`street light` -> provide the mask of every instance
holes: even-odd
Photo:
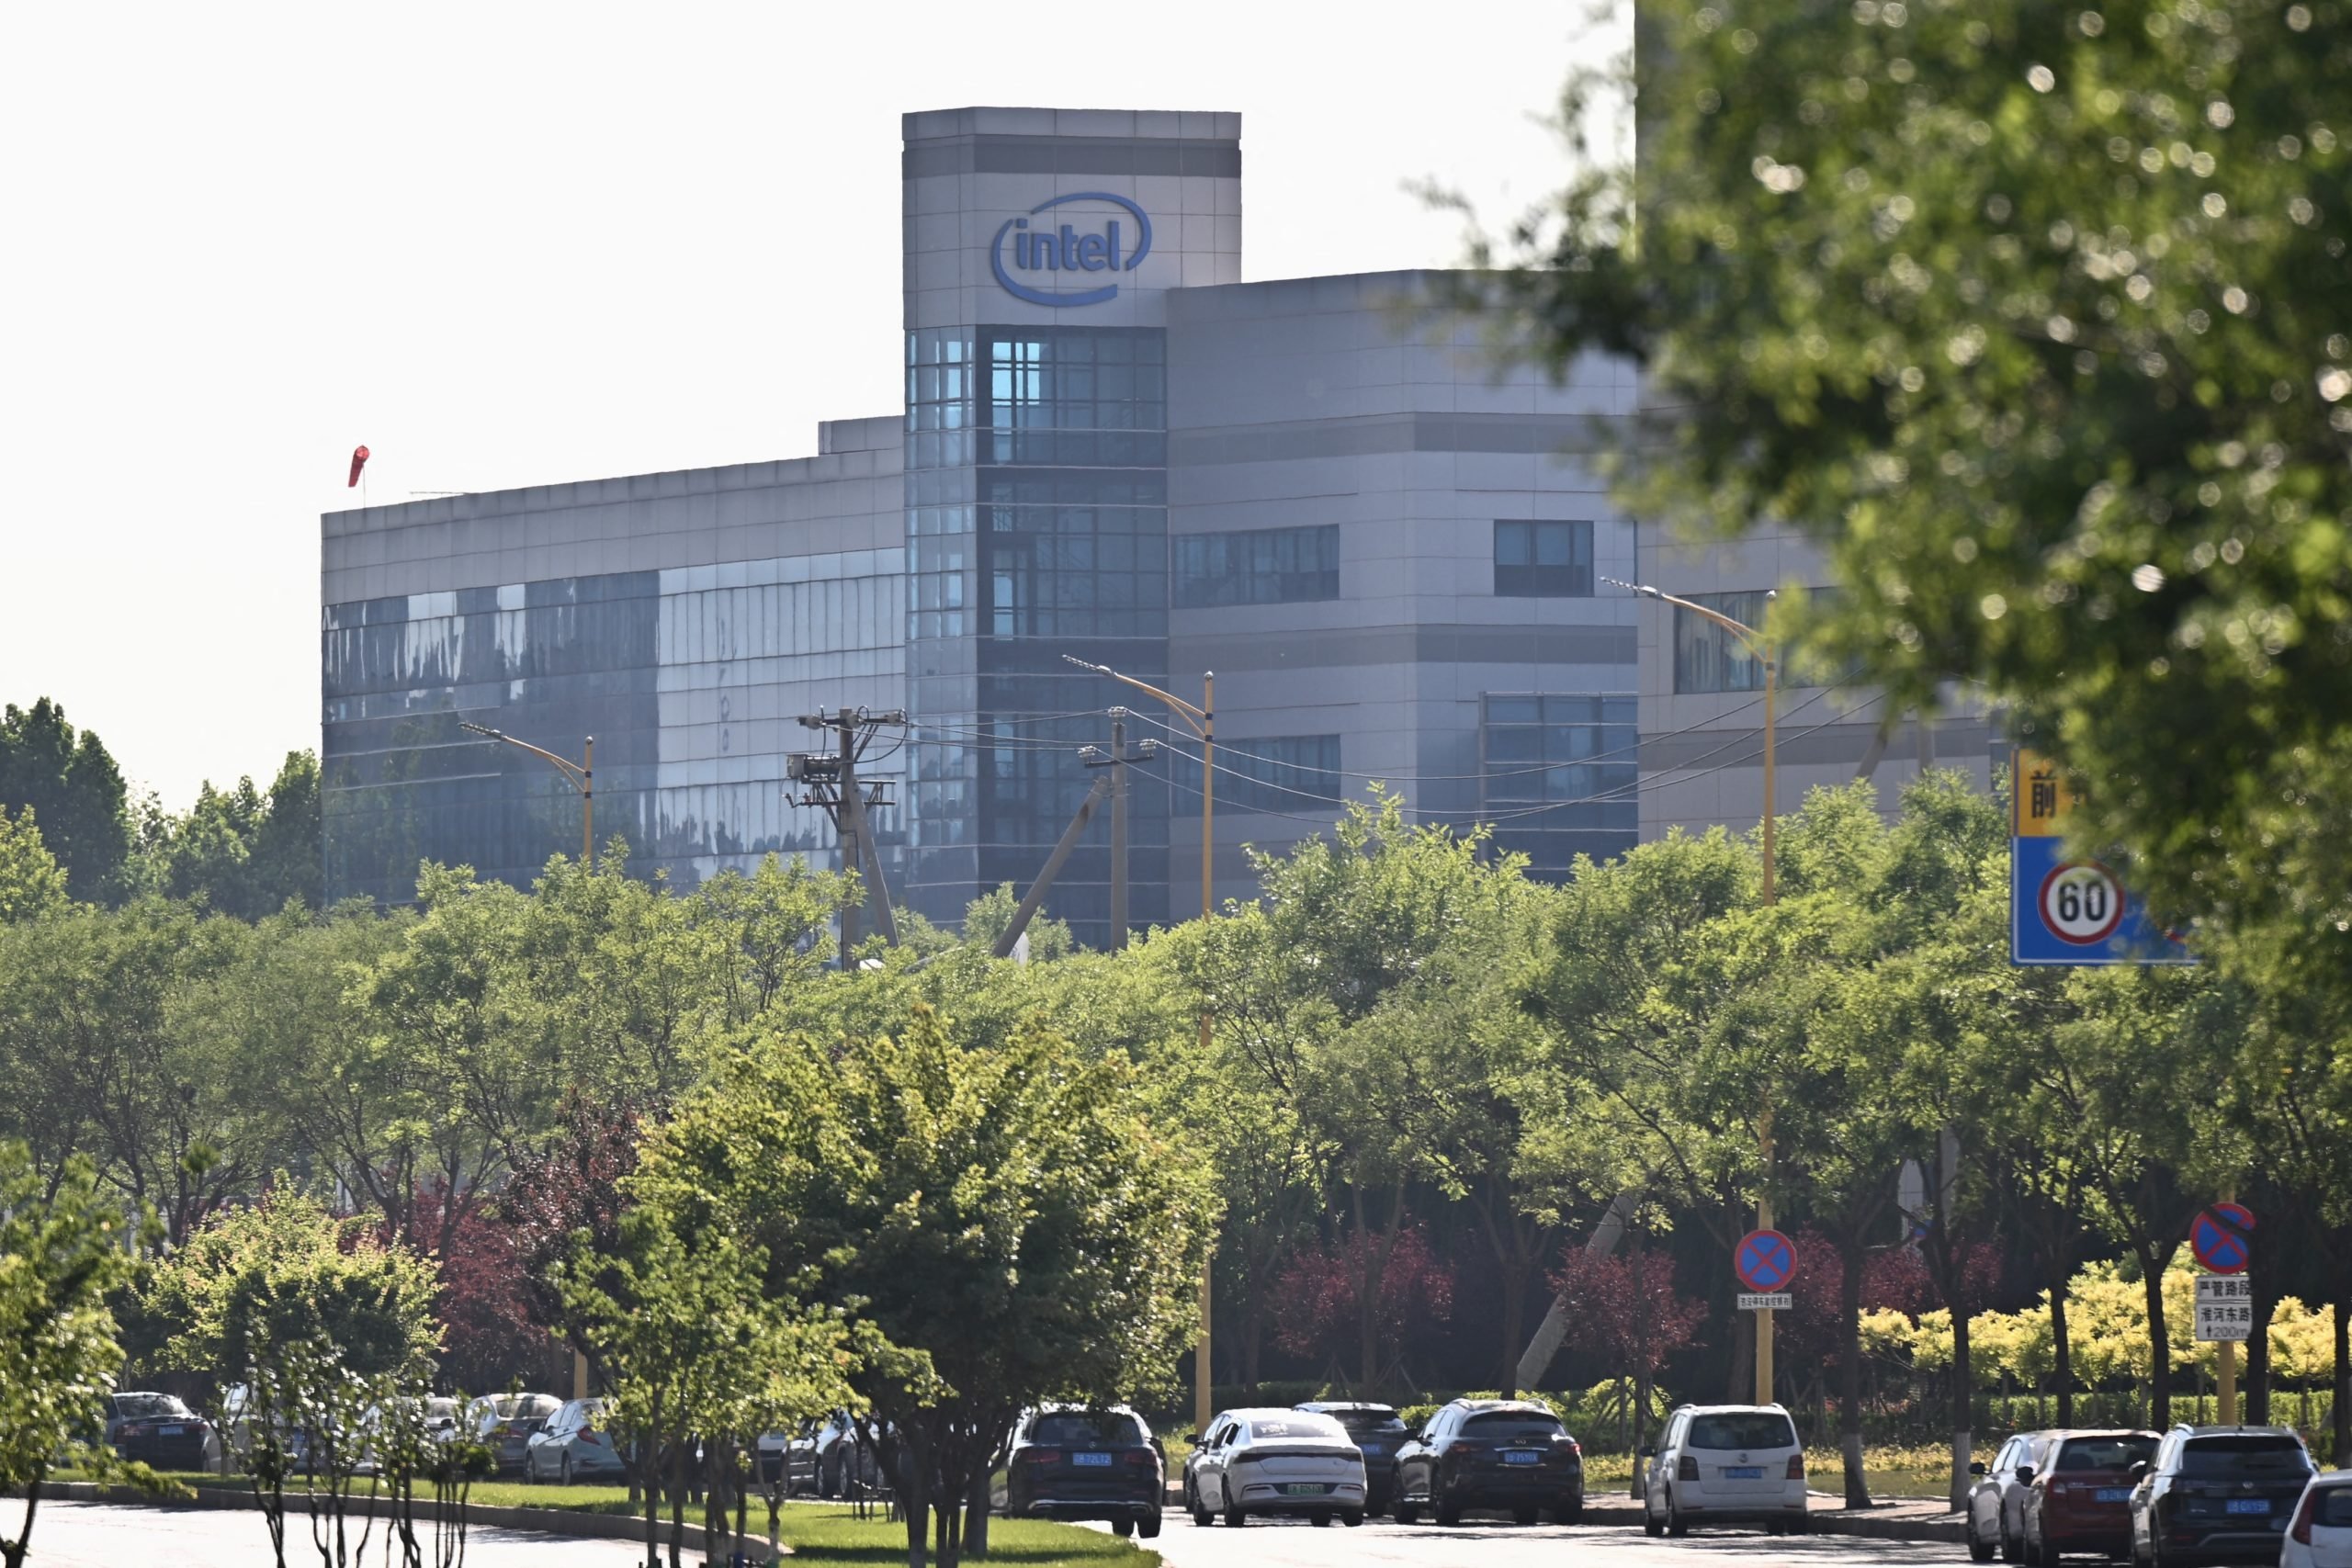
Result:
[[[1204,746],[1201,910],[1204,919],[1213,914],[1214,673],[1204,672],[1204,705],[1197,706],[1167,692],[1110,668],[1065,654],[1061,658],[1078,667],[1112,679],[1157,698],[1183,719]],[[1200,1317],[1195,1365],[1195,1433],[1205,1436],[1212,1417],[1211,1363],[1211,1295],[1213,1248],[1210,1266],[1204,1267],[1200,1292]],[[1204,1059],[1211,1042],[1212,1014],[1204,1008],[1200,1018],[1200,1042]]]
[[[461,729],[517,747],[553,764],[579,794],[582,802],[582,862],[593,870],[594,852],[593,833],[593,735],[583,739],[583,760],[579,763],[502,731],[469,722],[460,721]]]
[[[1610,585],[1689,611],[1732,632],[1762,662],[1765,673],[1762,764],[1763,805],[1761,828],[1762,903],[1769,908],[1776,904],[1776,724],[1777,658],[1761,631],[1712,608],[1648,585],[1603,577]],[[1768,1404],[1772,1402],[1774,1317],[1769,1306],[1757,1312],[1756,1364],[1756,1404]],[[1759,1116],[1759,1145],[1767,1184],[1773,1157],[1770,1103],[1768,1099]],[[1772,1213],[1769,1186],[1760,1184],[1757,1205],[1757,1229],[1771,1229]],[[1766,592],[1768,603],[1777,598],[1776,591]]]

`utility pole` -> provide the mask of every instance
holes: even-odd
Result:
[[[824,809],[835,828],[843,871],[862,874],[872,886],[877,928],[890,945],[899,945],[899,937],[877,840],[869,825],[868,810],[888,805],[886,784],[861,786],[855,769],[880,728],[906,724],[903,709],[877,714],[846,708],[798,716],[805,728],[832,731],[838,739],[835,751],[789,754],[786,759],[786,778],[806,787],[794,803]],[[860,938],[858,907],[845,904],[841,912],[841,957],[843,969],[854,967],[854,950]]]
[[[1129,929],[1128,906],[1127,765],[1157,758],[1158,741],[1145,739],[1132,756],[1126,752],[1125,722],[1131,711],[1119,705],[1107,711],[1113,721],[1111,748],[1107,754],[1091,746],[1081,749],[1080,757],[1086,767],[1110,767],[1112,807],[1110,893],[1111,947],[1114,951],[1125,949]]]

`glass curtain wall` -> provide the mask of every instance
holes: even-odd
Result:
[[[1497,850],[1527,854],[1530,874],[1550,882],[1565,879],[1579,853],[1604,860],[1631,850],[1638,837],[1637,699],[1632,695],[1487,694],[1483,697],[1481,728],[1481,817],[1491,825]]]
[[[1066,653],[1166,686],[1168,606],[1164,333],[1157,328],[988,327],[918,331],[908,335],[908,503],[910,694],[915,720],[910,902],[933,919],[959,920],[969,899],[1003,882],[1025,891],[1093,780],[1076,749],[1109,741],[1106,708],[1122,702],[1159,717],[1154,703],[1065,662]],[[1142,765],[1130,772],[1130,922],[1136,928],[1167,919],[1167,789]],[[1108,815],[1102,812],[1058,878],[1046,907],[1091,945],[1108,940]],[[1155,733],[1148,721],[1129,725],[1133,741]]]

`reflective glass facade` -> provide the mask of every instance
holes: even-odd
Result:
[[[903,669],[904,594],[900,551],[879,550],[588,576],[326,605],[322,627],[327,892],[398,903],[413,897],[419,860],[469,863],[484,875],[526,884],[551,854],[580,852],[581,799],[560,772],[542,759],[458,728],[470,720],[578,761],[583,736],[594,735],[595,837],[629,840],[632,865],[686,884],[775,850],[830,857],[832,835],[821,814],[786,803],[784,753],[816,744],[796,716],[828,703],[845,682],[891,677]],[[899,807],[876,815],[886,845],[904,842]]]
[[[1218,747],[1214,805],[1219,818],[1227,813],[1274,813],[1317,819],[1336,818],[1342,809],[1341,737],[1337,734],[1299,737],[1244,738]],[[1197,817],[1201,810],[1201,768],[1195,756],[1180,754],[1170,767],[1177,790],[1176,810],[1182,816]]]
[[[1481,816],[1493,823],[1497,848],[1528,855],[1532,873],[1555,881],[1566,875],[1579,853],[1604,860],[1633,848],[1638,833],[1636,697],[1590,694],[1486,694],[1481,702]]]
[[[1129,694],[1066,660],[1065,654],[1165,685],[1168,629],[1165,334],[1159,328],[989,327],[925,329],[908,333],[906,479],[914,807],[907,900],[933,919],[956,920],[972,897],[1002,882],[1024,889],[1092,783],[1075,749],[1108,740],[1102,711]],[[1130,784],[1130,919],[1138,926],[1166,919],[1167,790],[1138,768]],[[1092,943],[1108,935],[1108,833],[1092,829],[1060,874],[1046,908]]]
[[[1175,539],[1174,577],[1175,605],[1180,608],[1329,601],[1340,596],[1340,543],[1338,525],[1182,536]]]
[[[1761,692],[1765,680],[1764,661],[1736,634],[1710,619],[1679,607],[1674,610],[1674,691],[1678,694],[1706,694]],[[1688,595],[1684,596],[1750,627],[1761,627],[1769,604],[1768,593],[1760,590]]]

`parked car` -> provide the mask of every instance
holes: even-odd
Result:
[[[1005,1462],[991,1476],[991,1506],[1006,1516],[1107,1521],[1118,1536],[1157,1537],[1161,1525],[1165,1461],[1145,1421],[1131,1409],[1051,1405],[1023,1415],[1012,1434]]]
[[[1366,1492],[1363,1456],[1340,1423],[1328,1416],[1285,1409],[1242,1408],[1219,1413],[1187,1460],[1183,1495],[1195,1526],[1209,1526],[1221,1515],[1228,1528],[1241,1528],[1252,1515],[1303,1514],[1316,1526],[1328,1526],[1336,1517],[1351,1528],[1363,1522]]]
[[[2299,1437],[2290,1429],[2277,1427],[2199,1427],[2181,1426],[2164,1436],[2153,1461],[2134,1467],[2136,1481],[2130,1501],[2132,1559],[2146,1568],[2170,1568],[2188,1563],[2272,1563],[2280,1558],[2287,1523],[2316,1470]]]
[[[1436,1411],[1423,1429],[1402,1444],[1396,1457],[1392,1516],[1401,1524],[1412,1524],[1426,1508],[1440,1526],[1455,1526],[1466,1512],[1491,1508],[1510,1512],[1521,1524],[1533,1524],[1544,1511],[1564,1525],[1579,1522],[1584,1508],[1581,1449],[1547,1405],[1520,1401],[1458,1399]]]
[[[2338,1472],[2316,1476],[2308,1483],[2291,1517],[2281,1550],[2279,1568],[2352,1568],[2352,1472]]]
[[[561,1406],[561,1401],[548,1393],[517,1393],[477,1397],[469,1403],[465,1416],[474,1438],[491,1450],[497,1475],[520,1475],[528,1441]]]
[[[552,1483],[567,1485],[584,1479],[624,1476],[628,1461],[613,1437],[595,1425],[606,1404],[601,1399],[567,1401],[526,1440],[523,1475],[526,1483]]]
[[[2053,1568],[2065,1553],[2092,1553],[2120,1562],[2132,1548],[2129,1500],[2133,1483],[2132,1466],[2151,1461],[2161,1438],[2153,1431],[2066,1431],[2055,1433],[2043,1448],[2024,1494],[2021,1555],[2027,1563]]]
[[[2018,1432],[2005,1442],[1991,1461],[1973,1461],[1969,1468],[1974,1479],[1966,1496],[1962,1525],[1973,1561],[1988,1562],[1996,1552],[2003,1561],[2021,1562],[2024,1551],[2024,1514],[2026,1496],[2043,1451],[2051,1447],[2059,1434],[2049,1431]]]
[[[166,1470],[193,1470],[217,1467],[220,1457],[220,1440],[211,1423],[199,1416],[176,1396],[153,1392],[128,1392],[111,1395],[104,1439],[125,1459]]]
[[[880,1468],[875,1447],[854,1416],[839,1410],[825,1417],[805,1420],[796,1433],[764,1433],[756,1445],[763,1483],[772,1483],[780,1474],[787,1496],[813,1494],[828,1499],[847,1495],[853,1481],[871,1489],[878,1483]]]
[[[1774,1534],[1802,1533],[1806,1528],[1807,1487],[1802,1443],[1787,1411],[1781,1404],[1682,1405],[1671,1414],[1657,1443],[1641,1456],[1650,1460],[1644,1493],[1644,1523],[1647,1534],[1682,1536],[1695,1524],[1757,1524]]]
[[[1366,1512],[1375,1516],[1387,1512],[1393,1495],[1396,1454],[1409,1436],[1397,1410],[1386,1404],[1347,1402],[1307,1402],[1295,1406],[1297,1410],[1330,1416],[1345,1428],[1363,1456],[1367,1485]]]

